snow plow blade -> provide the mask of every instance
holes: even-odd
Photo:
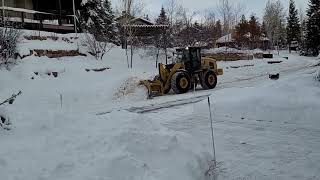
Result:
[[[148,92],[148,98],[151,98],[157,96],[161,96],[165,93],[163,93],[164,90],[162,82],[159,80],[152,80],[154,81],[148,80],[142,80],[144,81],[140,81],[140,85],[143,85],[147,88]]]
[[[223,69],[217,69],[217,75],[219,75],[219,76],[224,74]]]

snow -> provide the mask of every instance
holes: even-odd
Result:
[[[253,54],[263,53],[267,52],[260,49],[246,50],[242,50],[234,48],[226,47],[225,46],[223,47],[215,48],[203,50],[204,53],[209,54],[226,54],[224,53],[233,54]]]
[[[217,160],[222,163],[219,173],[219,179],[319,179],[320,143],[319,108],[320,84],[313,78],[318,68],[313,66],[319,62],[316,58],[304,57],[283,52],[273,60],[284,61],[279,64],[269,65],[266,60],[255,59],[250,61],[219,62],[218,66],[223,68],[225,74],[220,77],[217,89],[210,91],[198,91],[180,95],[172,95],[146,100],[146,90],[138,84],[139,80],[148,79],[157,73],[155,65],[155,57],[148,56],[144,50],[135,50],[134,69],[128,69],[124,50],[114,47],[101,62],[90,56],[53,59],[31,56],[25,58],[10,70],[0,69],[0,101],[9,97],[15,92],[22,90],[22,95],[18,97],[13,105],[2,106],[1,112],[9,116],[12,124],[10,131],[0,129],[0,177],[7,180],[20,179],[30,180],[37,179],[49,180],[64,179],[72,180],[103,179],[164,180],[171,179],[196,180],[211,179],[205,175],[213,159],[209,116],[206,101],[168,108],[164,108],[146,113],[129,112],[128,109],[138,107],[150,107],[160,104],[211,94],[214,116],[214,132],[216,140]],[[87,51],[81,40],[82,35],[71,34],[65,35],[53,34],[60,38],[56,41],[51,40],[41,41],[31,41],[23,39],[18,51],[23,54],[33,49],[73,50],[79,48],[82,53]],[[280,80],[274,82],[268,78],[270,72],[280,72]],[[107,71],[100,72],[86,72],[85,68],[101,68],[110,67]],[[24,31],[25,36],[39,34],[50,37],[51,33]],[[63,41],[61,37],[68,38],[77,37],[70,43]],[[45,73],[58,72],[59,76],[55,78]],[[242,66],[237,69],[230,66]]]
[[[214,92],[212,98],[214,108],[215,132],[217,152],[217,160],[223,162],[227,172],[223,174],[223,179],[318,179],[320,175],[318,171],[319,167],[317,163],[320,159],[320,152],[317,150],[320,146],[319,136],[320,131],[319,126],[319,113],[317,109],[320,107],[320,103],[316,100],[320,95],[320,84],[314,81],[309,70],[282,78],[278,81],[268,81],[252,87],[238,87],[220,90]],[[210,140],[209,135],[210,129],[207,118],[207,104],[204,102],[198,104],[180,108],[179,111],[184,112],[182,116],[176,113],[177,110],[169,110],[165,112],[160,112],[154,115],[155,117],[170,116],[170,119],[163,118],[159,118],[166,126],[173,130],[190,134],[195,138],[191,139],[185,139],[187,144],[194,149],[210,149]],[[202,144],[202,147],[194,146],[194,140]]]
[[[215,48],[206,50],[202,50],[206,53],[218,54],[223,53],[223,54],[226,53],[241,54],[243,54],[247,52],[243,50],[239,50],[235,48],[225,47],[221,47],[219,48]]]

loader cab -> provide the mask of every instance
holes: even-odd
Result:
[[[192,72],[200,69],[201,67],[201,48],[199,47],[188,47],[186,48],[181,48],[176,50],[177,54],[177,63],[184,63],[186,67],[186,70]]]

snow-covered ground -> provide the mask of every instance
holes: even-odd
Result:
[[[8,131],[0,129],[0,179],[9,180],[21,179],[26,180],[80,180],[164,180],[171,179],[196,180],[211,179],[205,175],[212,161],[210,134],[210,121],[206,101],[144,113],[134,113],[126,110],[133,107],[143,107],[210,94],[213,105],[217,158],[220,165],[218,179],[319,179],[320,139],[319,109],[320,85],[314,77],[318,68],[312,66],[318,63],[318,58],[308,58],[283,52],[273,60],[282,60],[282,63],[270,65],[266,60],[259,60],[228,62],[219,62],[219,66],[224,68],[225,75],[220,77],[217,89],[210,91],[201,90],[181,95],[171,95],[147,100],[145,88],[137,86],[139,80],[149,78],[157,73],[154,57],[143,56],[143,50],[138,50],[134,62],[134,70],[127,69],[125,52],[116,47],[104,57],[103,61],[98,61],[91,57],[72,57],[57,59],[30,56],[22,60],[10,71],[0,69],[0,100],[7,98],[13,93],[21,90],[23,94],[19,96],[14,104],[6,106],[4,110],[12,123],[12,130]],[[65,42],[61,38],[56,42],[23,40],[20,50],[26,53],[33,49],[85,49],[80,38],[72,43]],[[104,72],[86,72],[85,68],[102,68],[111,67]],[[268,78],[269,73],[280,73],[280,80],[274,82]],[[49,72],[59,72],[58,78],[46,75]]]

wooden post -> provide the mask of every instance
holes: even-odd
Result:
[[[208,104],[210,117],[211,123],[211,132],[212,144],[214,160],[214,165],[216,169],[216,164],[217,166],[216,161],[217,163],[216,159],[216,155],[215,142],[214,138],[213,123],[213,119],[211,105],[210,97],[208,97]]]
[[[75,3],[75,0],[72,0],[73,4],[73,10],[74,24],[74,29],[76,34],[77,34],[77,30],[76,17]]]
[[[58,23],[61,27],[62,23],[61,19],[62,17],[62,11],[61,0],[58,0],[59,6],[59,14]]]
[[[24,12],[21,12],[21,20],[23,24],[24,22]]]
[[[4,7],[5,3],[4,5],[4,0],[2,0],[2,20],[5,25],[5,12]]]

